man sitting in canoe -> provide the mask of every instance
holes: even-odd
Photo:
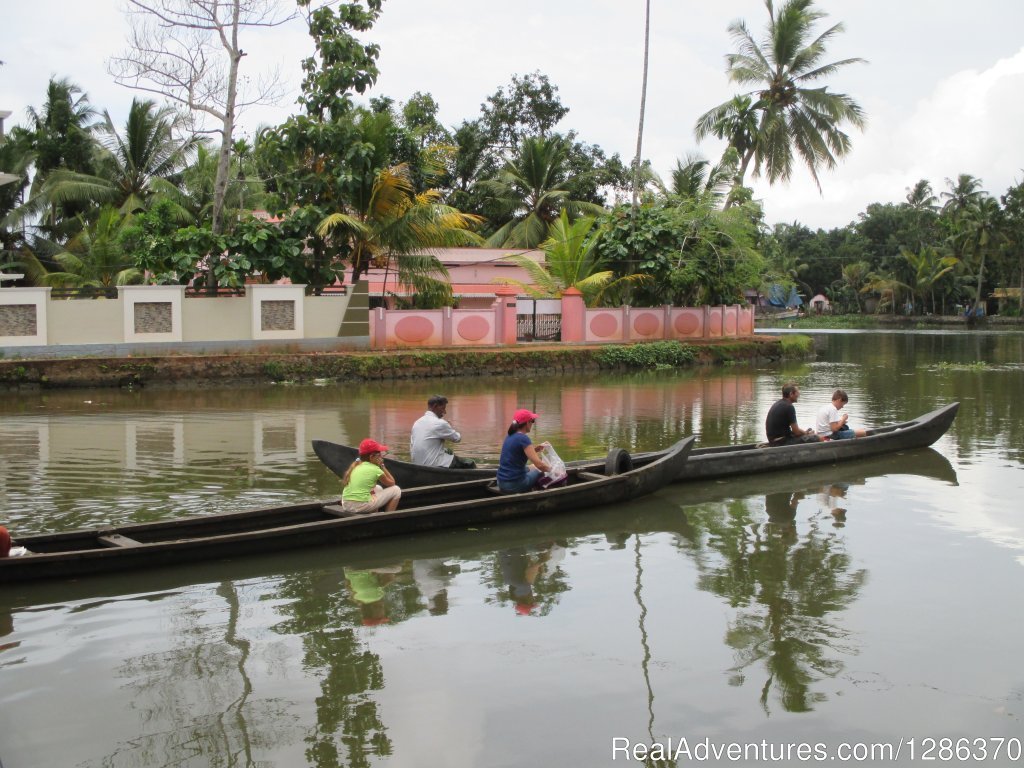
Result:
[[[791,381],[782,388],[782,398],[772,405],[767,415],[765,425],[768,442],[770,446],[778,446],[817,442],[821,439],[812,430],[801,428],[798,424],[794,405],[797,401],[800,393],[798,386]]]
[[[847,439],[858,437],[863,437],[868,433],[863,429],[855,430],[848,426],[848,414],[839,412],[847,404],[849,399],[847,393],[841,389],[837,389],[834,393],[830,404],[824,406],[818,411],[815,428],[816,434],[821,438],[827,438],[832,440]]]
[[[461,434],[453,428],[449,422],[444,419],[447,410],[448,398],[435,394],[427,400],[427,412],[413,424],[410,441],[410,451],[412,462],[419,465],[443,467],[458,469],[469,469],[477,467],[475,461],[457,456],[445,448],[445,440],[457,443],[461,441]]]

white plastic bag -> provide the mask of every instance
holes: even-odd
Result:
[[[567,478],[567,471],[565,463],[560,457],[552,446],[547,442],[542,443],[544,449],[540,455],[549,466],[550,468],[548,472],[544,473],[538,482],[539,487],[545,488],[557,485],[564,484]]]

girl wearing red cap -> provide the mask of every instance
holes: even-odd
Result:
[[[397,508],[402,491],[384,465],[383,453],[389,448],[371,439],[365,439],[359,444],[359,458],[346,470],[343,480],[342,508],[347,512],[362,514],[372,513],[382,509],[386,511],[393,511]]]
[[[528,435],[538,415],[526,409],[519,409],[515,413],[502,447],[497,475],[497,483],[500,490],[507,493],[517,493],[532,490],[542,474],[550,470],[550,465],[538,456],[539,452]],[[527,470],[527,462],[533,463],[534,468]]]

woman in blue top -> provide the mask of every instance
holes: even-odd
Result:
[[[538,453],[544,449],[541,445],[539,450],[532,443],[528,435],[538,415],[526,409],[519,409],[515,413],[502,447],[497,475],[497,483],[500,490],[507,493],[517,493],[532,490],[541,474],[550,470],[550,465],[539,457]],[[527,470],[527,462],[533,463],[534,468]]]

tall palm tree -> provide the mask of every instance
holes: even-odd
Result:
[[[408,166],[401,164],[379,171],[363,207],[332,213],[322,220],[317,230],[319,236],[340,238],[346,243],[353,269],[353,281],[358,280],[371,266],[388,270],[394,262],[399,283],[412,287],[417,294],[429,294],[442,303],[451,300],[450,285],[446,284],[447,272],[431,250],[440,248],[479,244],[480,238],[471,229],[482,221],[479,217],[463,213],[441,203],[441,195],[436,189],[416,194]]]
[[[906,202],[907,206],[916,211],[935,211],[938,207],[938,200],[933,191],[929,181],[922,179],[917,182],[913,187],[907,189]]]
[[[728,29],[738,47],[738,51],[727,55],[728,75],[733,82],[757,86],[746,95],[755,101],[748,107],[757,112],[757,127],[753,135],[741,131],[736,134],[747,145],[741,155],[740,166],[744,174],[752,159],[755,177],[763,172],[769,182],[786,181],[792,176],[794,155],[802,159],[820,189],[819,168],[831,169],[851,148],[850,138],[841,128],[846,122],[860,129],[864,124],[863,112],[857,102],[845,94],[829,92],[827,86],[810,87],[813,83],[833,74],[843,67],[864,60],[853,58],[823,63],[827,43],[844,28],[836,23],[814,38],[812,31],[815,23],[828,15],[814,7],[814,0],[786,0],[776,12],[773,0],[764,0],[770,18],[763,41],[756,40],[742,19],[731,23]],[[695,130],[698,140],[710,135],[725,136],[728,124],[727,118],[740,115],[742,103],[734,99],[707,112],[698,119]]]
[[[974,310],[980,307],[987,253],[994,248],[999,237],[998,225],[1001,212],[997,201],[981,189],[981,180],[969,174],[959,174],[956,180],[946,179],[949,189],[940,194],[945,200],[942,211],[950,230],[949,240],[955,254],[964,264],[976,267]]]
[[[739,159],[734,180],[734,187],[741,187],[750,163],[753,158],[759,120],[758,113],[759,103],[746,95],[737,95],[727,102],[706,113],[699,119],[696,131],[698,138],[712,135],[728,142],[728,148],[735,152]],[[726,208],[732,207],[734,195],[726,201]]]
[[[568,169],[568,142],[559,136],[526,138],[522,141],[514,157],[509,160],[494,179],[481,181],[479,185],[506,220],[488,239],[486,244],[491,247],[535,248],[548,237],[548,226],[557,219],[563,208],[572,216],[587,214],[596,216],[604,211],[600,205],[569,199],[568,184],[573,181]]]
[[[95,175],[85,174],[59,168],[51,174],[39,194],[49,202],[86,202],[114,205],[122,214],[145,209],[153,196],[160,193],[172,194],[181,179],[181,173],[188,164],[202,139],[192,136],[180,139],[177,134],[183,125],[182,118],[170,107],[158,108],[153,101],[134,99],[122,134],[118,132],[108,112],[104,112],[104,121],[100,129],[102,150]]]
[[[644,47],[643,62],[643,69],[637,145],[633,166],[632,183],[632,207],[635,211],[638,201],[641,163],[642,159],[642,145],[644,126],[649,64],[650,14],[650,0],[646,0],[645,5]]]
[[[607,260],[599,255],[597,248],[603,231],[595,228],[596,218],[584,216],[572,222],[564,209],[551,225],[549,238],[540,245],[546,257],[542,265],[524,255],[514,255],[505,258],[525,270],[531,278],[531,283],[510,279],[501,279],[504,283],[514,285],[535,298],[560,297],[567,288],[573,287],[581,292],[588,307],[598,305],[609,293],[632,284],[647,282],[648,275],[633,274],[615,278],[613,270],[607,268]]]

